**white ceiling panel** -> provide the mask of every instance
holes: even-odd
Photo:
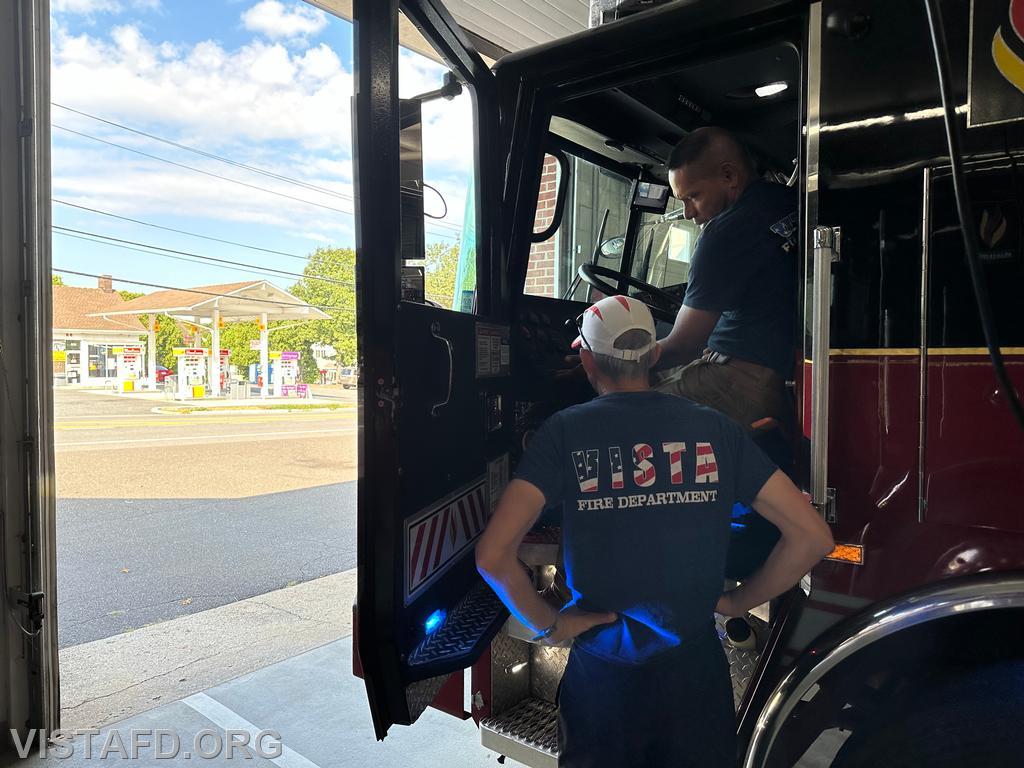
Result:
[[[510,52],[554,40],[585,29],[588,21],[589,7],[587,0],[447,0],[445,4],[459,23],[468,30]]]
[[[469,31],[509,52],[548,42],[586,29],[589,15],[589,0],[444,0],[445,5],[459,24]],[[346,19],[351,19],[351,0],[306,0],[312,4]],[[407,21],[400,32],[402,44],[426,54],[425,43]]]

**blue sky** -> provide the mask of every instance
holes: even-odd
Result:
[[[257,267],[301,273],[307,254],[320,245],[354,245],[351,151],[352,25],[298,0],[52,0],[53,198],[54,245],[54,267],[115,277],[116,287],[146,292],[157,289],[117,282],[116,278],[180,287],[266,278],[285,289],[297,278],[258,272]],[[424,106],[425,180],[441,190],[449,207],[446,221],[428,223],[428,240],[454,241],[461,226],[465,192],[472,164],[472,113],[468,93],[453,101]],[[400,58],[400,93],[405,96],[439,87],[443,66],[405,50]],[[242,263],[232,268],[178,254],[141,252],[90,241],[88,233]],[[124,220],[130,219],[267,249],[263,251],[201,239]],[[263,173],[209,157],[106,123],[98,118],[258,169]],[[67,284],[95,286],[94,278],[62,275]],[[441,202],[427,194],[427,211],[440,214]]]

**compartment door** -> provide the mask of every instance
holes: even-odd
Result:
[[[475,661],[506,618],[505,609],[475,571],[474,546],[508,477],[509,328],[479,314],[491,305],[490,246],[497,207],[490,201],[497,188],[493,142],[498,124],[493,75],[441,4],[433,1],[357,0],[354,4],[354,145],[358,295],[359,389],[358,575],[355,641],[377,737],[383,739],[392,724],[412,724],[452,676]],[[416,285],[417,267],[408,265],[422,237],[412,236],[407,212],[403,223],[403,196],[409,148],[402,135],[408,100],[398,98],[399,13],[422,33],[474,100],[475,169],[466,219],[475,231],[476,294],[460,304],[477,312],[456,312],[431,304]],[[451,685],[442,698],[451,699]]]

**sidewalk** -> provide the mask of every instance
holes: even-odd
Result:
[[[86,767],[99,760],[104,745],[121,743],[130,756],[133,730],[171,731],[181,743],[176,758],[157,758],[155,747],[141,747],[131,766],[244,764],[270,768],[369,768],[416,767],[491,768],[498,756],[482,748],[475,725],[428,708],[415,728],[393,727],[385,743],[376,742],[362,681],[352,675],[351,605],[355,594],[355,569],[333,576],[61,652],[63,675],[63,729],[73,729],[114,722],[91,737],[91,757],[86,757],[86,736],[78,735],[71,743],[73,753],[59,761],[66,768]],[[212,751],[218,740],[226,746],[228,729],[248,734],[250,746],[280,744],[280,755],[247,758],[240,748],[230,760],[226,748],[212,758],[195,754],[198,735],[205,751]],[[18,766],[41,768],[54,762],[33,750]],[[124,760],[115,745],[105,760]],[[256,738],[266,729],[277,733],[259,743]]]

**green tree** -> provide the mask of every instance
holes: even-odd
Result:
[[[64,286],[65,284],[61,276],[52,273],[51,278],[51,284],[55,286]]]
[[[249,365],[259,362],[259,352],[250,348],[250,341],[259,340],[259,333],[258,324],[254,321],[240,321],[226,323],[220,334],[220,346],[230,350],[230,364],[237,366],[241,370],[247,370]]]
[[[425,281],[425,290],[426,298],[448,309],[452,308],[455,289],[460,243],[456,240],[454,244],[449,244],[438,242],[432,243],[426,247]]]
[[[129,291],[127,290],[119,290],[118,293],[125,301],[129,301],[133,299],[138,298],[146,294],[143,293]]]
[[[313,343],[329,344],[337,350],[337,361],[344,365],[352,365],[356,359],[355,310],[355,253],[352,249],[318,248],[310,257],[303,271],[304,276],[289,289],[292,294],[325,312],[330,318],[295,325],[287,321],[270,328],[271,347],[281,350],[296,350],[302,352],[300,362],[308,357],[312,370],[315,366],[315,359],[310,348]]]

